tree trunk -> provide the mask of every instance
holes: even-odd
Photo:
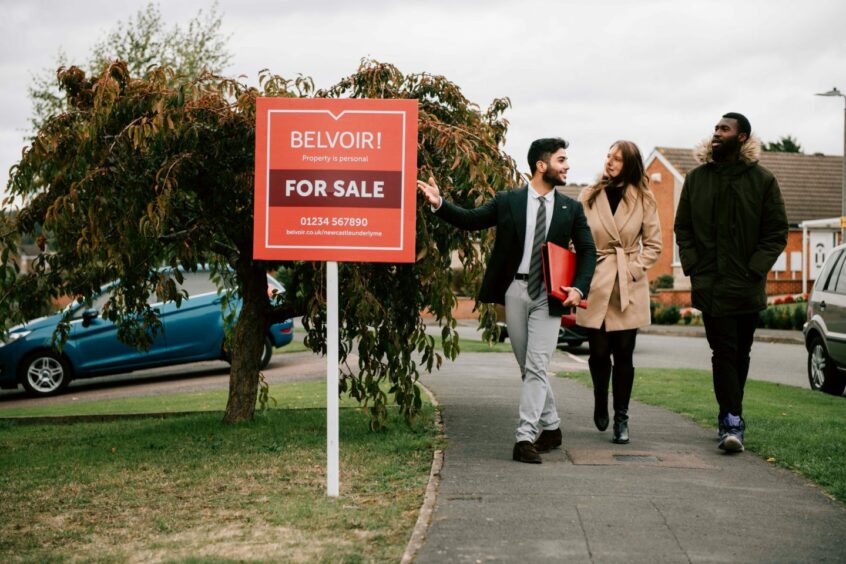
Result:
[[[232,341],[229,394],[223,423],[236,423],[253,419],[256,405],[261,357],[263,349],[269,309],[266,274],[263,268],[260,264],[240,264],[237,269],[238,275],[242,282],[243,294],[242,308],[239,314]]]

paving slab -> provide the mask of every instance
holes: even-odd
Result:
[[[543,455],[543,465],[520,464],[511,460],[520,384],[516,362],[509,353],[462,353],[454,363],[446,363],[441,371],[422,378],[441,403],[447,441],[438,496],[428,534],[415,563],[472,562],[845,562],[846,508],[802,478],[770,464],[752,454],[726,455],[717,449],[716,434],[666,410],[634,402],[630,408],[632,442],[628,445],[612,445],[610,431],[598,432],[592,424],[592,390],[572,380],[552,378],[564,435],[564,447]],[[551,369],[557,370],[568,363],[564,355],[557,355]]]

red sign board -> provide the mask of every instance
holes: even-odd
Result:
[[[254,258],[268,260],[299,260],[361,262],[413,262],[415,258],[415,226],[417,130],[418,106],[415,100],[258,98],[257,104],[255,183]]]

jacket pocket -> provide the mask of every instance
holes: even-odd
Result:
[[[635,262],[632,261],[627,263],[627,269],[630,277],[630,281],[635,282],[639,280],[643,277],[645,273],[645,269],[643,268]]]

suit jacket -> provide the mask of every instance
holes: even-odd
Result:
[[[496,233],[494,245],[483,280],[478,299],[483,302],[504,304],[506,290],[512,282],[521,262],[526,234],[526,222],[528,186],[518,189],[498,192],[492,200],[475,209],[464,209],[445,200],[435,214],[454,226],[467,230],[479,230],[496,226]],[[581,204],[555,190],[552,217],[546,240],[567,248],[572,240],[578,259],[573,285],[582,292],[583,297],[587,298],[596,262],[596,252],[592,236]],[[567,310],[558,299],[553,298],[548,300],[550,315],[563,315]]]
[[[585,188],[578,197],[585,207],[585,213],[596,244],[598,260],[591,284],[591,297],[587,309],[577,311],[577,324],[583,327],[599,329],[604,322],[607,331],[627,330],[650,325],[650,308],[649,287],[646,271],[655,264],[662,250],[661,230],[655,202],[646,198],[633,186],[628,186],[613,215],[605,189],[599,192],[591,208],[585,203],[595,187]]]

